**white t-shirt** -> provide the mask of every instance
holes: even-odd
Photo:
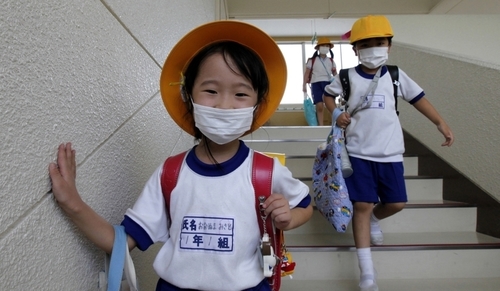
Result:
[[[172,223],[168,229],[165,203],[161,189],[160,180],[163,164],[154,172],[134,206],[127,210],[124,223],[126,230],[137,242],[140,249],[147,248],[151,243],[164,242],[154,262],[154,268],[158,275],[166,281],[178,287],[201,290],[240,290],[256,286],[264,279],[263,271],[260,265],[258,249],[261,236],[255,206],[255,196],[251,180],[251,168],[253,153],[241,140],[239,149],[235,157],[221,164],[225,172],[213,165],[207,165],[198,160],[191,149],[182,165],[176,186],[171,193],[170,207]],[[281,193],[288,199],[291,209],[303,201],[310,201],[308,186],[293,177],[290,171],[275,159],[273,172],[272,193]]]
[[[311,83],[314,83],[323,81],[327,81],[329,82],[332,77],[332,70],[337,67],[334,60],[329,57],[322,58],[318,55],[312,65],[312,59],[309,59],[306,65],[307,69],[312,69]]]
[[[346,147],[350,156],[377,162],[399,162],[403,161],[404,145],[403,132],[395,108],[394,90],[391,77],[384,65],[370,108],[360,110],[351,117],[351,123],[346,130]],[[350,94],[347,106],[351,109],[355,108],[362,96],[365,95],[374,76],[363,72],[360,66],[349,69],[350,90]],[[406,101],[412,104],[418,101],[425,95],[422,88],[415,82],[403,71],[399,68],[399,75],[398,98]],[[325,87],[325,94],[331,96],[336,96],[341,94],[343,90],[340,81],[339,75],[337,75],[332,83]]]

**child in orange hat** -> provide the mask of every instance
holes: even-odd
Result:
[[[171,198],[167,206],[162,191],[163,164],[153,173],[133,207],[127,210],[122,224],[126,230],[129,249],[137,247],[143,251],[156,242],[164,243],[154,262],[154,268],[160,278],[156,290],[241,290],[270,291],[271,287],[265,277],[261,263],[259,222],[255,207],[255,193],[251,177],[253,156],[257,154],[238,139],[263,125],[279,105],[286,83],[286,68],[284,59],[276,43],[264,32],[246,23],[234,21],[217,21],[200,26],[183,37],[172,50],[164,65],[160,81],[161,94],[167,110],[175,122],[184,130],[195,137],[199,142],[183,157],[176,185],[171,191]],[[59,146],[57,163],[50,164],[49,169],[55,198],[66,214],[91,241],[109,254],[113,249],[114,228],[83,201],[75,186],[76,167],[74,148],[68,143]],[[285,230],[295,228],[306,222],[313,215],[308,186],[291,176],[291,172],[276,160],[272,169],[272,193],[262,204],[262,216],[270,217],[278,229]]]

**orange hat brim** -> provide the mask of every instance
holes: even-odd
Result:
[[[287,76],[286,63],[281,51],[275,41],[267,34],[258,28],[250,24],[238,21],[225,20],[212,22],[199,26],[188,33],[173,47],[164,64],[160,78],[160,92],[167,111],[173,120],[186,132],[194,136],[194,118],[188,111],[181,95],[181,77],[191,59],[206,46],[216,42],[225,41],[234,41],[247,47],[256,53],[263,61],[269,80],[269,90],[266,101],[260,104],[252,128],[244,134],[253,132],[264,124],[272,115],[280,104],[285,88]]]

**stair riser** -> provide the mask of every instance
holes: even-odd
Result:
[[[424,200],[443,200],[442,189],[442,179],[406,179],[405,181],[408,199],[409,201]],[[312,186],[312,180],[303,181],[307,186],[308,184],[311,197],[314,193]]]
[[[384,233],[408,233],[431,232],[451,232],[455,231],[460,232],[475,231],[476,227],[476,208],[470,207],[459,207],[457,208],[408,208],[392,216],[380,221],[380,225]],[[305,234],[330,233],[333,235],[339,235],[324,217],[317,211],[315,211],[312,218],[305,224],[295,229],[285,232],[292,234]],[[351,223],[345,233],[352,233]]]
[[[286,158],[286,165],[292,173],[294,177],[300,178],[307,177],[312,177],[312,168],[314,161],[315,157],[305,158],[295,158]],[[418,157],[404,157],[404,171],[405,169],[404,176],[418,176]]]
[[[323,126],[325,127],[318,126],[314,127],[304,126],[292,126],[276,127],[270,126],[272,127],[262,127],[255,131],[251,134],[242,138],[247,141],[258,140],[295,139],[315,139],[320,138],[325,139],[332,128],[329,126]]]
[[[379,279],[458,278],[494,278],[499,276],[500,264],[500,251],[496,249],[483,249],[479,250],[440,250],[398,251],[373,251],[372,256]],[[293,259],[297,263],[293,276],[293,280],[357,280],[359,276],[359,271],[357,257],[355,252],[304,252],[292,251]]]

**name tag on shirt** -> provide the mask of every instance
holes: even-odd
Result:
[[[383,95],[374,95],[372,101],[370,108],[371,109],[385,109],[385,96]]]
[[[234,219],[232,218],[209,217],[191,216],[185,216],[183,219],[183,224],[181,229],[180,242],[180,249],[199,250],[205,250],[221,252],[233,252],[234,230]]]

